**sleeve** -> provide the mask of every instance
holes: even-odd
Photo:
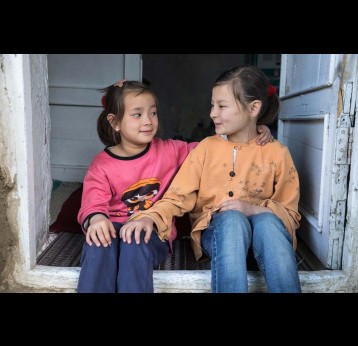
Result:
[[[189,151],[190,151],[196,147],[199,143],[200,142],[190,142],[192,143],[187,143],[188,145]]]
[[[191,150],[195,148],[198,144],[198,142],[196,142],[188,143],[183,141],[177,140],[173,140],[174,145],[177,153],[178,161],[178,165],[181,166],[185,159],[188,155]]]
[[[149,217],[153,220],[157,227],[159,234],[165,231],[171,227],[172,219],[175,216],[182,216],[184,213],[189,212],[194,208],[197,200],[197,192],[199,188],[204,158],[202,153],[198,153],[197,148],[190,152],[161,200],[157,201],[149,210],[139,212],[131,217],[128,221],[135,220],[145,217]]]
[[[81,225],[85,231],[88,226],[88,222],[91,217],[96,214],[100,213],[109,218],[109,211],[108,213],[109,202],[112,197],[112,195],[107,177],[103,172],[103,174],[95,173],[93,169],[90,167],[85,177],[83,184],[83,190],[81,203],[81,207],[78,214],[78,221]]]
[[[301,217],[298,211],[299,193],[299,178],[294,163],[287,147],[285,147],[283,153],[283,158],[279,164],[276,171],[274,187],[274,192],[271,198],[261,201],[259,205],[270,208],[284,223],[289,233],[292,235],[299,226],[299,222]]]

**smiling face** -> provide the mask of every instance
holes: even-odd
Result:
[[[240,102],[236,100],[230,88],[229,84],[220,84],[222,85],[215,86],[212,91],[212,106],[210,116],[214,123],[216,133],[220,135],[227,135],[229,139],[235,142],[246,142],[247,140],[249,131],[253,126],[256,134],[256,121],[249,118],[253,116],[248,108],[243,106]],[[251,125],[255,122],[255,126]]]
[[[158,129],[158,120],[156,103],[153,97],[150,93],[142,93],[138,95],[134,92],[126,94],[124,103],[125,105],[125,109],[124,114],[120,122],[116,125],[120,133],[122,146],[139,146],[146,145],[151,142],[151,141],[156,134]]]

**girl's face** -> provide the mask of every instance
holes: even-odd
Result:
[[[121,141],[122,145],[145,145],[152,141],[158,129],[158,122],[157,109],[154,98],[148,93],[143,93],[137,96],[135,92],[127,94],[124,101],[125,107],[125,111],[121,121],[118,125],[121,137]]]
[[[215,86],[212,91],[212,106],[210,115],[215,125],[216,134],[237,137],[237,142],[246,141],[248,132],[250,131],[250,124],[252,127],[252,120],[250,120],[250,115],[248,110],[240,103],[235,98],[228,84],[222,84],[224,85]]]

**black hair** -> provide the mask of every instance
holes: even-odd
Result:
[[[136,96],[144,93],[148,93],[153,96],[156,106],[158,106],[158,102],[156,96],[149,86],[141,82],[135,81],[123,81],[109,86],[100,90],[101,92],[106,93],[102,102],[104,109],[99,116],[97,122],[97,132],[100,139],[105,146],[113,146],[119,144],[121,140],[120,132],[116,132],[112,125],[115,125],[122,120],[125,110],[125,97],[130,93],[136,93]],[[112,124],[107,119],[108,114],[114,114],[115,117]]]
[[[269,87],[270,83],[267,77],[262,70],[255,66],[243,65],[231,68],[222,73],[214,82],[214,87],[218,85],[227,84],[231,86],[234,97],[242,104],[246,107],[251,102],[255,100],[260,100],[262,104],[260,112],[257,118],[257,124],[268,125],[272,123],[276,118],[278,114],[280,106],[279,98],[275,92],[269,95]]]

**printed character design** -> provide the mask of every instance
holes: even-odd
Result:
[[[121,200],[128,208],[128,216],[132,215],[136,211],[149,209],[153,204],[152,198],[159,192],[161,183],[158,179],[154,178],[148,178],[146,179],[142,179],[133,184],[127,189],[123,192]]]

